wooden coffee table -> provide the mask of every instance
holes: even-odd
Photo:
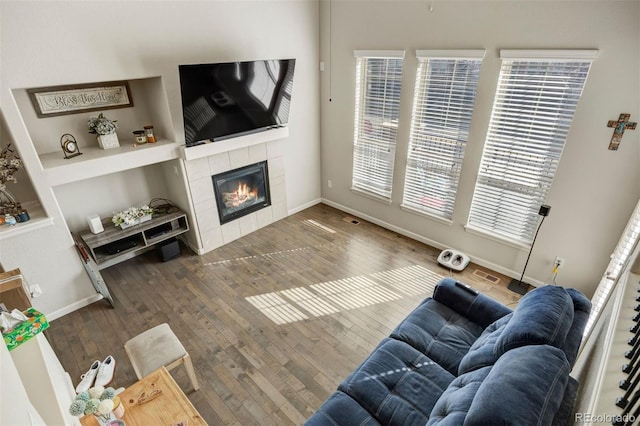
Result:
[[[168,426],[181,423],[186,426],[203,425],[207,424],[168,372],[164,366],[125,389],[119,396],[125,407],[125,412],[122,420],[129,426],[163,425]],[[98,426],[98,422],[93,415],[87,415],[80,419],[81,424],[87,426]],[[163,391],[160,395],[144,403],[138,403],[144,391],[148,397],[158,390]]]

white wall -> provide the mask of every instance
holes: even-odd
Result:
[[[317,1],[218,1],[98,2],[56,1],[38,2],[2,1],[0,5],[1,75],[0,105],[10,132],[18,145],[39,198],[56,225],[52,227],[0,241],[1,262],[5,268],[20,267],[31,283],[37,282],[45,290],[37,305],[44,313],[57,312],[89,298],[94,292],[73,248],[65,221],[66,214],[74,227],[85,210],[108,211],[105,200],[95,206],[83,205],[79,213],[72,213],[74,203],[90,202],[74,192],[74,184],[52,189],[44,179],[32,138],[13,96],[16,89],[100,81],[123,80],[161,76],[166,89],[175,140],[183,142],[178,70],[178,64],[293,57],[297,59],[286,157],[288,210],[292,211],[320,197],[318,56],[319,52],[319,14]],[[110,176],[82,184],[84,192],[93,181],[107,185],[116,179]],[[114,209],[121,208],[123,203],[114,201]],[[152,187],[146,195],[156,196]],[[175,192],[175,185],[170,185],[170,195]],[[60,134],[50,136],[58,141]]]
[[[120,211],[132,206],[139,206],[149,203],[152,198],[169,198],[164,171],[161,165],[152,165],[133,169],[59,186],[53,189],[68,226],[71,231],[77,232],[88,228],[87,217],[92,216],[97,213],[102,219],[113,216],[115,212]],[[82,201],[77,198],[81,195]]]
[[[541,230],[527,272],[528,279],[549,283],[554,256],[566,257],[567,263],[558,276],[558,284],[578,288],[591,295],[608,262],[609,257],[640,194],[640,131],[626,132],[618,152],[606,150],[613,130],[605,125],[623,112],[631,113],[633,121],[640,121],[640,1],[543,2],[539,1],[473,1],[433,2],[433,12],[429,11],[429,1],[335,1],[321,4],[321,59],[327,65],[321,79],[322,198],[335,205],[344,207],[440,248],[453,247],[468,253],[474,261],[519,278],[528,251],[468,233],[465,229],[500,68],[499,49],[599,49],[600,55],[594,63],[576,114],[548,202],[552,209]],[[415,49],[475,49],[486,49],[452,225],[447,225],[400,210],[407,151],[411,102],[416,68]],[[404,75],[393,189],[393,203],[389,206],[351,192],[355,64],[353,53],[357,49],[406,49]],[[327,188],[327,180],[332,180],[333,188]]]
[[[0,382],[0,424],[7,425],[45,425],[44,421],[32,404],[14,363],[13,359],[6,346],[3,344],[0,345],[0,375],[3,379]]]

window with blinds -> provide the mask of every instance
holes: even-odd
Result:
[[[592,62],[598,51],[503,51],[501,52],[502,64],[488,131],[469,216],[468,227],[519,243],[530,244],[537,225],[539,207],[545,202],[557,169],[570,126]]]
[[[356,81],[353,171],[352,188],[391,201],[393,171],[398,123],[404,51],[355,51],[356,61]]]
[[[448,220],[452,219],[458,184],[476,95],[476,91],[484,50],[472,51],[417,51],[418,65],[414,94],[405,182],[402,207],[420,212],[431,214]]]
[[[587,336],[595,323],[606,303],[621,273],[626,267],[631,255],[640,241],[640,202],[639,200],[622,235],[612,255],[608,266],[592,298],[592,308],[585,328],[584,335]]]

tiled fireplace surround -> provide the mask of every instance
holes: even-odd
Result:
[[[204,254],[283,218],[287,215],[284,152],[285,140],[276,140],[256,144],[185,161],[186,175],[190,191],[193,214],[192,226],[197,240],[196,244],[190,244],[198,254]],[[225,224],[221,225],[219,219],[212,180],[213,175],[267,160],[272,205]]]

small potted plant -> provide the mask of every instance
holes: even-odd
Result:
[[[116,131],[117,127],[116,120],[112,120],[105,117],[103,113],[101,113],[96,117],[95,115],[88,120],[88,125],[89,133],[97,135],[99,146],[103,149],[116,148],[120,146]]]

